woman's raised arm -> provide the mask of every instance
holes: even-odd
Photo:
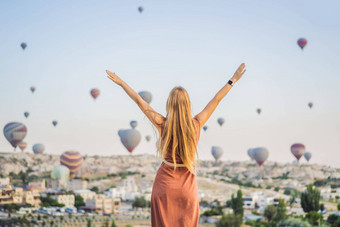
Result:
[[[216,108],[220,101],[224,98],[231,88],[233,84],[235,84],[242,76],[245,72],[246,71],[244,62],[238,68],[231,79],[229,79],[233,82],[231,86],[228,82],[223,88],[220,89],[214,97],[200,113],[195,116],[195,118],[199,121],[201,129],[203,127],[206,122],[210,117]]]
[[[143,100],[137,92],[136,92],[126,83],[119,77],[116,74],[106,70],[107,75],[108,73],[108,78],[110,79],[118,85],[122,87],[124,90],[129,96],[139,107],[142,111],[148,118],[158,130],[160,133],[162,123],[163,123],[165,118],[160,114],[153,110],[148,103]]]

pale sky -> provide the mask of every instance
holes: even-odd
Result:
[[[114,155],[128,153],[121,143],[117,131],[123,129],[130,128],[129,122],[136,119],[139,123],[137,129],[142,133],[143,139],[133,153],[138,154],[146,153],[155,154],[156,137],[150,123],[122,89],[106,78],[105,69],[113,70],[137,91],[148,90],[154,95],[150,106],[164,115],[167,95],[174,86],[181,85],[188,90],[192,102],[193,114],[197,114],[229,79],[239,64],[245,61],[248,71],[220,104],[207,124],[209,128],[207,132],[202,131],[199,146],[200,159],[212,159],[210,146],[221,146],[224,151],[223,160],[248,160],[247,148],[262,146],[270,151],[269,161],[290,162],[294,160],[290,150],[291,143],[302,142],[313,155],[311,162],[340,167],[340,26],[339,1],[300,0],[296,1],[256,0],[211,1],[195,0],[182,1],[178,0],[165,1],[149,0],[54,1],[37,0],[33,1],[0,1],[0,127],[11,121],[22,122],[28,127],[28,134],[25,140],[28,144],[27,151],[31,152],[34,143],[43,143],[46,147],[46,153],[59,154],[67,150],[76,150],[84,154]],[[8,152],[13,150],[2,134],[0,140],[0,151]],[[295,42],[299,37],[305,37],[309,42],[302,52]],[[101,94],[94,102],[89,93],[91,88],[100,88]],[[224,117],[226,121],[223,127],[219,127],[216,121],[217,117]],[[26,42],[28,46],[24,52],[20,47],[20,42]],[[153,139],[147,144],[144,135],[152,135]],[[35,86],[37,90],[33,95],[29,90],[30,86]],[[141,15],[136,9],[142,5],[145,10]],[[308,109],[307,102],[314,102],[314,108]],[[56,119],[59,123],[55,129],[51,122]],[[260,116],[256,112],[257,107],[263,108]],[[31,114],[27,120],[24,116],[25,110]]]

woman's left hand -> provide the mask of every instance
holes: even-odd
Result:
[[[108,70],[106,70],[106,72],[108,75],[107,77],[117,84],[117,85],[121,86],[123,81],[122,81],[120,77],[119,77],[114,73],[113,73]]]

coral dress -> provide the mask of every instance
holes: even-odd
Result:
[[[180,167],[176,166],[176,170],[174,172],[174,167],[168,165],[163,162],[157,172],[153,186],[151,198],[151,217],[152,227],[197,227],[199,218],[199,203],[196,176],[185,167]],[[198,129],[196,137],[198,142],[200,131],[199,122],[194,117],[194,121]],[[168,162],[173,163],[171,155],[171,150],[166,155],[165,160]],[[183,164],[179,156],[176,155],[176,163]]]

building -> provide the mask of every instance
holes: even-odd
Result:
[[[30,204],[36,207],[38,207],[41,203],[40,199],[40,195],[38,190],[34,190],[26,189],[19,187],[13,187],[10,185],[6,185],[8,186],[1,186],[0,189],[0,206],[7,204],[11,204],[12,203],[24,205],[25,204]]]
[[[0,178],[0,186],[5,186],[10,184],[10,178],[6,177],[8,178]]]
[[[75,199],[75,197],[73,193],[65,192],[67,191],[52,190],[48,190],[42,193],[41,194],[42,197],[49,197],[55,199],[57,202],[65,205],[65,207],[74,207]]]
[[[138,188],[135,182],[135,180],[133,176],[130,176],[125,179],[122,180],[122,184],[118,186],[115,188],[110,188],[109,191],[105,192],[104,192],[107,197],[116,198],[118,197],[122,199],[123,200],[135,200],[133,199],[137,196],[144,196],[144,194],[138,191]]]
[[[67,188],[67,189],[72,191],[86,189],[88,186],[88,182],[84,180],[80,179],[71,179],[68,181]]]
[[[65,180],[57,179],[52,179],[48,180],[47,184],[47,188],[55,190],[67,189],[67,182],[63,181]]]
[[[46,183],[45,179],[44,179],[40,181],[30,182],[29,181],[28,187],[33,190],[34,189],[41,191],[39,192],[45,191],[46,187]]]
[[[98,210],[103,212],[104,213],[108,214],[115,213],[119,213],[120,203],[120,199],[118,198],[110,198],[106,196],[103,194],[97,194],[91,199],[87,199],[86,202],[86,206],[87,208],[91,208],[94,210]]]
[[[93,199],[96,195],[96,193],[88,189],[83,189],[81,190],[76,190],[74,191],[75,195],[80,195],[84,200],[85,203],[88,199]]]

